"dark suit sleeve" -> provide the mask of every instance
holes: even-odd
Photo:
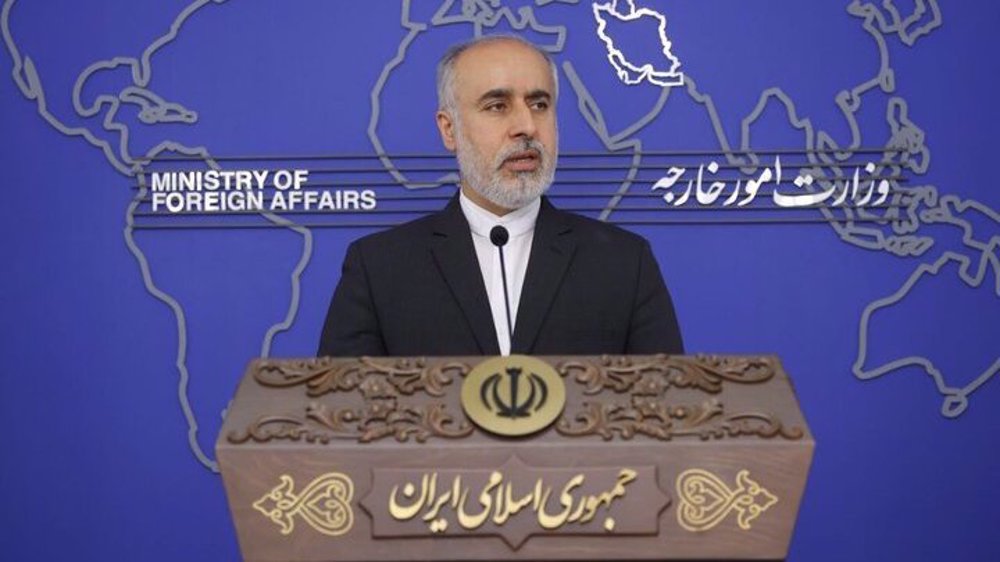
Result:
[[[656,353],[683,354],[683,342],[672,302],[655,259],[648,243],[644,240],[640,252],[640,262],[634,303],[632,312],[626,352],[632,354],[652,354]]]
[[[355,357],[365,355],[383,357],[386,353],[372,297],[362,252],[358,243],[351,243],[345,257],[340,280],[332,298],[323,328],[318,352],[318,356],[338,356]]]

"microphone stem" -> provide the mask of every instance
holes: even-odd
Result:
[[[502,280],[505,305],[508,330],[508,335],[511,341],[511,346],[513,343],[512,339],[513,333],[510,305],[510,301],[508,292],[506,271],[505,266],[504,254],[502,246],[498,246],[500,262]]]

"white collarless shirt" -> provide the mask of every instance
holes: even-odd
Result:
[[[534,229],[540,207],[540,199],[500,217],[480,207],[460,192],[460,203],[462,211],[470,227],[475,249],[486,289],[501,355],[509,355],[511,348],[511,334],[508,328],[502,275],[498,248],[491,242],[490,231],[499,224],[507,229],[510,238],[503,248],[510,303],[511,325],[516,328],[517,312],[532,244]]]

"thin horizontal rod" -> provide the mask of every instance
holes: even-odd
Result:
[[[283,216],[288,215],[352,216],[361,215],[421,214],[436,212],[440,209],[376,209],[368,211],[352,211],[307,210],[298,209],[294,210],[275,210],[267,211],[253,210],[205,211],[178,213],[141,211],[132,213],[132,217],[175,219],[191,217],[216,216],[236,216],[259,215],[267,213]],[[611,209],[612,212],[687,212],[697,211],[701,212],[716,211],[758,211],[789,212],[820,209],[839,210],[860,210],[906,208],[908,205],[896,204],[883,204],[860,207],[842,206],[821,206],[781,207],[777,206],[719,207],[703,206],[699,207],[627,206],[616,206]],[[561,207],[559,210],[576,213],[600,211],[607,209],[606,205],[580,207]]]
[[[183,224],[133,224],[133,230],[186,230],[203,229],[207,230],[226,229],[306,228],[313,229],[340,228],[386,228],[396,226],[399,222],[359,222],[355,223],[320,223],[283,225],[270,223],[229,224],[223,223]],[[783,219],[748,219],[692,220],[634,220],[610,221],[611,224],[631,226],[680,226],[733,225],[737,226],[750,225],[787,225],[832,224],[845,221],[831,220],[821,218]],[[884,222],[888,219],[873,218],[869,219],[858,218],[850,221],[854,223],[875,222]]]
[[[406,188],[398,181],[390,180],[368,182],[364,181],[325,182],[309,182],[303,185],[301,189],[320,188],[353,188],[398,187],[415,192],[425,191],[437,188]],[[657,178],[637,178],[630,180],[623,178],[591,179],[579,179],[555,178],[551,185],[618,185],[627,182],[633,184],[656,184],[662,177]],[[703,184],[710,184],[714,182],[721,182],[728,183],[753,179],[745,176],[728,178],[717,177],[713,175],[703,177]],[[905,182],[909,179],[902,175],[867,175],[862,178],[863,182],[882,179],[900,182]],[[836,175],[816,178],[816,181],[853,181],[853,175],[849,176]],[[428,180],[411,180],[411,183],[438,183]],[[695,177],[687,180],[678,180],[678,184],[684,184],[688,181],[696,181]],[[137,184],[132,184],[129,189],[138,190],[141,186]],[[214,191],[226,191],[221,188]],[[769,185],[773,182],[768,182],[764,185]]]
[[[667,166],[684,168],[691,172],[699,167],[705,167],[707,163],[647,163],[614,165],[610,164],[597,164],[574,166],[557,166],[556,172],[597,171],[654,170],[665,170]],[[451,166],[430,166],[401,168],[393,166],[338,168],[326,168],[306,169],[311,174],[323,174],[346,173],[352,174],[369,173],[374,174],[392,172],[408,173],[449,172],[458,172],[457,167]],[[782,169],[823,167],[853,168],[862,169],[870,163],[879,166],[899,166],[898,162],[890,161],[866,162],[839,162],[831,164],[802,162],[796,163],[782,163]],[[718,169],[766,168],[765,162],[758,164],[719,164]],[[172,173],[205,172],[209,169],[199,168],[195,169],[180,169],[146,173]],[[271,168],[263,167],[253,169],[259,171],[276,172],[286,168]],[[712,176],[706,171],[704,175],[706,179]]]
[[[678,150],[655,150],[638,152],[628,151],[611,152],[603,151],[569,151],[559,153],[560,158],[607,156],[630,157],[634,155],[661,157],[680,156],[709,156],[713,155],[730,156],[773,154],[777,155],[790,154],[835,154],[902,153],[907,152],[906,147],[868,147],[829,149],[794,148],[783,148],[735,150],[696,149]],[[185,162],[210,160],[219,161],[277,161],[300,160],[349,160],[385,158],[394,159],[419,159],[454,158],[452,153],[399,153],[307,154],[284,154],[272,155],[262,154],[190,156],[170,156],[140,157],[133,160],[138,163]]]

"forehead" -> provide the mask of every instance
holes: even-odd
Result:
[[[539,90],[543,90],[552,94],[553,90],[552,76],[548,62],[542,55],[530,47],[514,41],[498,41],[476,45],[461,53],[454,65],[455,95],[459,102],[473,102],[488,91],[499,89],[507,89],[518,95]]]

